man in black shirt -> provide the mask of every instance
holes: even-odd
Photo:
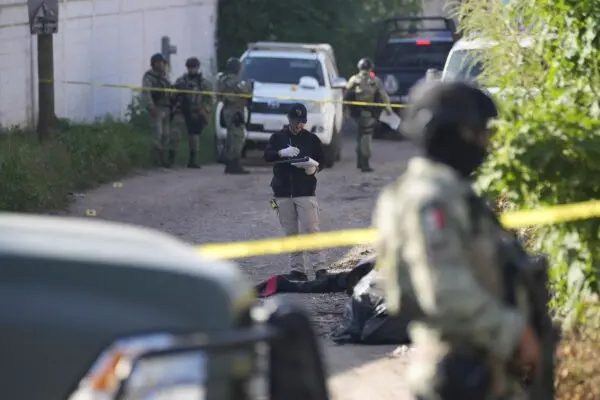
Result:
[[[273,169],[273,177],[271,184],[274,196],[272,203],[273,208],[277,211],[282,228],[287,236],[303,233],[312,233],[319,232],[319,206],[315,196],[317,181],[315,175],[322,169],[321,165],[324,158],[321,141],[316,135],[304,129],[307,119],[307,110],[303,104],[293,104],[288,113],[289,125],[271,136],[264,153],[264,159],[268,162],[275,162]],[[301,251],[290,255],[290,272],[289,279],[298,280],[307,280],[306,270],[304,266],[304,255]],[[308,252],[308,257],[317,279],[327,275],[323,259],[319,252]],[[293,161],[303,157],[308,157],[308,161],[300,162]]]

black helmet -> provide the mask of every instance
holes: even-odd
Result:
[[[160,53],[156,53],[151,57],[150,62],[151,66],[155,66],[153,65],[158,62],[162,62],[166,63],[167,61],[165,57]]]
[[[235,57],[230,57],[227,61],[226,66],[226,70],[229,72],[233,73],[237,73],[240,71],[241,67],[241,62],[239,58]]]
[[[370,59],[366,58],[361,58],[357,64],[357,68],[361,71],[369,71],[373,69],[374,65],[372,61]]]
[[[493,99],[482,90],[467,82],[457,82],[428,81],[417,84],[409,93],[409,103],[405,111],[402,123],[402,131],[406,136],[419,141],[428,141],[442,129],[466,127],[476,132],[481,132],[485,130],[489,121],[498,116],[498,110]]]
[[[303,103],[297,103],[292,105],[288,112],[288,118],[290,122],[294,121],[295,122],[306,123],[307,121],[307,110]]]
[[[186,68],[199,68],[200,66],[200,62],[198,58],[194,57],[191,57],[186,60],[186,65],[185,63]]]

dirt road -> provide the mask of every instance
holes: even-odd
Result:
[[[211,165],[198,170],[177,169],[170,171],[157,170],[133,177],[119,183],[107,185],[76,197],[69,211],[71,215],[84,216],[87,210],[94,210],[98,218],[140,225],[164,231],[192,243],[239,241],[281,236],[277,218],[269,204],[271,169],[263,165],[249,167],[253,174],[246,176],[224,176],[222,165]],[[392,181],[404,169],[407,159],[416,152],[407,142],[378,141],[374,142],[373,174],[360,174],[355,166],[354,137],[346,137],[344,141],[343,160],[333,168],[319,173],[317,195],[321,208],[321,227],[323,231],[370,226],[373,205],[377,194],[384,185]],[[404,399],[400,371],[404,361],[402,356],[391,358],[384,356],[392,351],[393,347],[334,346],[326,336],[340,318],[342,297],[323,295],[319,297],[295,297],[309,308],[317,322],[327,360],[333,398],[338,400],[371,399]],[[238,260],[241,266],[255,282],[285,270],[287,265],[287,255]],[[332,249],[325,252],[327,260],[333,262],[341,257],[348,249]],[[253,153],[250,157],[261,156]]]

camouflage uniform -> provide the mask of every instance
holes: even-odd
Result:
[[[224,104],[223,109],[223,115],[227,129],[227,139],[225,151],[225,158],[229,168],[233,165],[240,166],[240,161],[245,143],[244,119],[245,111],[245,107],[248,103],[248,98],[244,97],[235,96],[219,95]],[[219,76],[217,92],[221,93],[242,94],[252,94],[252,86],[249,84],[240,80],[237,74],[227,72]]]
[[[177,96],[177,102],[180,112],[177,117],[179,126],[185,125],[188,135],[188,142],[190,154],[190,166],[196,163],[196,156],[199,150],[199,139],[200,135],[210,118],[213,102],[213,98],[212,94],[202,94],[182,93]],[[200,74],[192,76],[186,73],[176,80],[175,88],[180,90],[209,92],[212,91],[212,84]]]
[[[169,151],[169,158],[172,164],[178,145],[178,131],[171,131],[171,93],[165,92],[144,90],[141,96],[142,104],[149,110],[154,138],[154,146],[162,164],[163,156],[163,152],[166,147]],[[156,70],[150,69],[144,74],[142,85],[145,88],[157,88],[166,89],[171,88],[171,84],[168,78],[163,74]]]
[[[426,82],[413,91],[415,99],[410,101],[403,121],[404,129],[422,148],[424,156],[411,159],[405,173],[394,183],[384,189],[377,202],[373,223],[379,233],[377,267],[385,276],[385,296],[389,312],[394,315],[402,309],[401,298],[415,299],[420,309],[408,328],[414,347],[407,378],[411,391],[420,400],[474,400],[527,399],[517,377],[506,372],[510,362],[521,360],[523,334],[529,333],[529,306],[525,289],[505,276],[505,267],[509,261],[502,247],[509,235],[486,209],[487,205],[471,188],[469,176],[484,161],[489,131],[486,124],[498,114],[493,101],[482,92],[464,83]],[[514,293],[515,306],[510,305],[507,293]]]
[[[390,312],[397,312],[401,306],[399,297],[408,295],[416,299],[421,308],[423,316],[412,323],[409,331],[415,347],[408,378],[413,393],[426,399],[437,398],[431,393],[436,377],[436,366],[449,351],[465,346],[473,346],[484,351],[493,377],[489,399],[497,399],[501,395],[514,395],[522,391],[516,381],[505,373],[505,366],[512,357],[526,322],[525,314],[501,304],[504,291],[501,263],[497,253],[499,243],[505,233],[490,220],[483,217],[471,220],[468,198],[471,193],[470,183],[448,167],[421,157],[412,158],[405,174],[395,183],[385,189],[378,200],[374,216],[374,225],[379,231],[377,268],[387,275],[386,301]]]
[[[369,165],[369,161],[372,155],[372,136],[377,124],[377,113],[381,108],[375,110],[374,107],[360,106],[355,106],[351,115],[354,119],[358,127],[357,144],[356,148],[357,158],[357,167],[364,170],[372,171]],[[377,103],[389,103],[389,97],[384,88],[382,81],[377,76],[371,76],[370,71],[360,71],[359,73],[351,77],[347,84],[346,90],[354,93],[354,101],[360,102]]]

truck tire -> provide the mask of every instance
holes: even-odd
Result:
[[[341,159],[341,144],[342,146],[341,136],[338,132],[334,130],[330,144],[324,147],[324,168],[333,168],[334,164]]]

